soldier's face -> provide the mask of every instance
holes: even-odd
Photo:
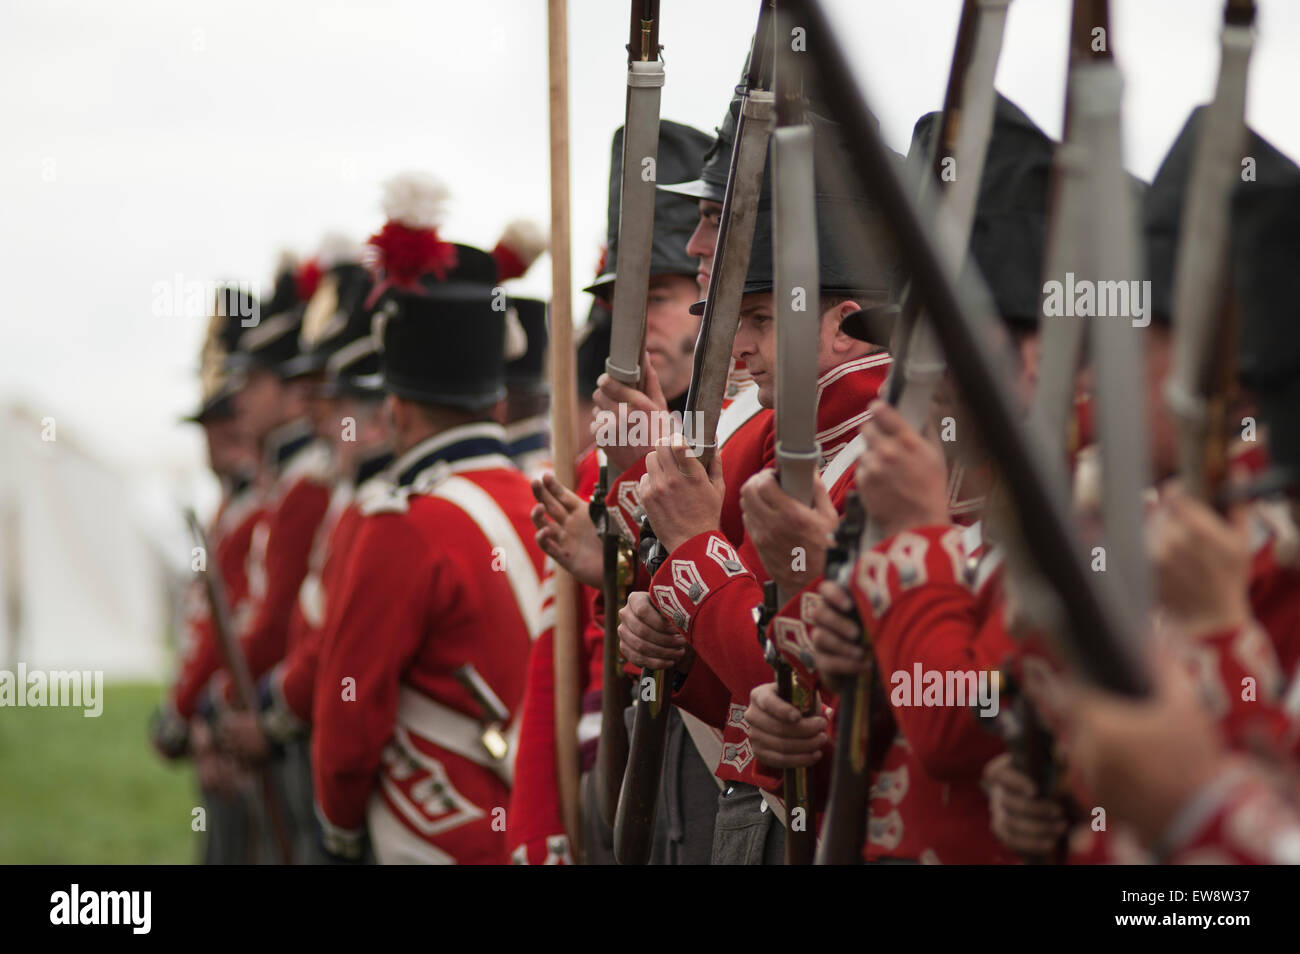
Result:
[[[255,457],[252,444],[239,416],[204,421],[205,436],[207,441],[210,469],[219,476],[232,476],[253,464]]]
[[[260,368],[249,371],[244,384],[235,397],[238,416],[244,421],[254,440],[259,441],[280,423],[280,404],[282,396],[281,380],[272,372]]]
[[[699,222],[686,247],[687,253],[699,258],[699,269],[697,273],[697,282],[700,296],[707,296],[716,249],[722,205],[717,202],[702,199],[699,203]]]
[[[744,363],[758,388],[758,398],[761,405],[769,408],[774,406],[776,335],[772,294],[768,293],[749,293],[742,297],[740,315],[732,352],[733,359]]]
[[[684,393],[689,386],[693,363],[692,357],[701,319],[689,313],[690,306],[697,300],[697,285],[688,275],[656,275],[651,277],[647,298],[646,350],[667,399],[671,400]]]

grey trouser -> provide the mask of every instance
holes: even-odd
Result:
[[[248,864],[257,861],[252,850],[253,812],[250,796],[237,793],[231,796],[221,795],[205,790],[202,795],[206,810],[206,838],[203,863],[209,865],[225,865]]]
[[[760,790],[756,786],[733,782],[717,795],[717,811],[711,861],[714,865],[781,865],[784,861],[785,827],[763,800]]]
[[[656,812],[656,823],[650,863],[658,865],[708,865],[711,859],[719,792],[715,778],[705,765],[678,712],[674,708],[669,715],[670,721],[666,744],[664,769]]]
[[[591,865],[614,865],[616,862],[613,851],[613,832],[601,817],[596,800],[596,773],[594,769],[582,775],[580,786],[580,809],[582,833],[582,864]]]
[[[310,736],[302,736],[284,744],[283,758],[275,762],[273,771],[282,794],[293,851],[294,864],[325,864],[327,860],[316,833],[316,825],[310,753]]]
[[[656,807],[655,823],[649,865],[709,865],[714,839],[714,819],[717,809],[718,786],[691,739],[679,714],[674,708],[669,714],[664,763]],[[634,707],[628,706],[623,714],[630,734]],[[597,825],[604,827],[595,809],[593,781],[591,811]],[[611,843],[609,862],[589,859],[589,863],[612,863],[612,832],[604,828]],[[584,826],[588,840],[592,837],[591,827]]]

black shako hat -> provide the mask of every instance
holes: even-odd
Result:
[[[456,263],[445,271],[442,280],[430,272],[421,276],[415,286],[390,286],[384,290],[375,304],[373,332],[381,343],[380,361],[384,389],[391,394],[423,404],[451,407],[474,412],[486,410],[505,397],[505,309],[494,308],[497,267],[490,253],[467,245],[455,244]]]
[[[1237,182],[1232,199],[1231,226],[1233,281],[1240,311],[1238,369],[1240,380],[1258,399],[1261,417],[1267,426],[1270,466],[1253,489],[1257,494],[1300,488],[1300,299],[1295,294],[1295,273],[1300,260],[1300,167],[1259,136],[1252,134],[1246,155],[1254,160],[1254,179]]]
[[[854,298],[887,294],[896,278],[898,259],[878,207],[864,194],[857,191],[853,178],[843,173],[830,183],[824,174],[828,163],[840,162],[845,171],[848,153],[840,126],[812,111],[805,114],[813,130],[816,159],[815,198],[820,282],[820,295]],[[769,174],[765,171],[756,217],[754,235],[743,293],[771,292],[774,286],[772,192]],[[863,225],[876,240],[875,247],[864,249],[851,241]],[[702,314],[706,302],[698,301],[692,307],[692,313]]]
[[[354,263],[345,263],[332,269],[337,283],[334,292],[329,289],[330,276],[326,276],[308,308],[304,324],[304,337],[320,315],[324,316],[325,324],[315,346],[308,355],[307,371],[324,370],[323,392],[327,397],[348,395],[364,398],[379,398],[384,394],[379,353],[379,344],[372,332],[373,309],[367,307],[367,299],[373,288],[373,277],[367,269]]]
[[[1040,314],[1051,173],[1055,144],[1016,104],[998,93],[972,224],[966,268],[977,267],[985,280],[1003,322],[1014,330],[1035,330]],[[923,115],[915,124],[907,161],[909,181],[918,185],[926,173],[943,113],[936,111]],[[874,340],[859,330],[857,315],[845,319],[845,332],[865,340]]]
[[[286,364],[299,354],[299,337],[305,306],[298,296],[297,265],[291,256],[284,256],[278,266],[270,299],[262,304],[258,321],[250,327],[244,329],[232,358],[234,367],[241,371],[257,368],[268,370],[283,375]]]
[[[236,364],[234,356],[244,331],[256,321],[260,314],[260,305],[254,296],[235,285],[218,285],[208,326],[200,356],[199,368],[201,393],[199,409],[181,420],[201,424],[210,420],[233,417],[234,413],[233,397],[239,386],[238,376],[232,372]]]
[[[1173,318],[1173,298],[1177,253],[1188,190],[1206,107],[1198,105],[1191,113],[1160,166],[1146,194],[1143,206],[1143,225],[1148,275],[1151,281],[1151,311],[1156,322],[1169,327]],[[1242,157],[1255,157],[1268,173],[1290,162],[1248,127],[1246,147]],[[1247,183],[1243,183],[1234,191],[1240,191]]]
[[[322,276],[317,288],[305,305],[299,335],[299,354],[284,364],[283,372],[286,378],[315,373],[325,369],[331,355],[341,348],[369,335],[371,312],[366,307],[366,300],[373,287],[373,279],[368,270],[358,262],[345,262],[333,266]]]
[[[545,393],[548,389],[546,362],[548,338],[546,301],[530,298],[510,297],[507,304],[507,342],[506,385],[509,390]],[[522,332],[523,341],[513,340]]]
[[[698,271],[698,259],[686,252],[686,246],[698,223],[698,202],[658,188],[655,195],[654,231],[651,253],[650,275],[679,274],[694,277]],[[656,181],[678,182],[699,176],[703,158],[711,143],[710,137],[695,128],[669,120],[660,120],[656,167]],[[607,230],[607,250],[603,271],[584,291],[607,297],[611,295],[617,271],[617,240],[621,203],[623,130],[621,126],[614,134],[611,152]]]

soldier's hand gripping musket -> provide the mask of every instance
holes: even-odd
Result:
[[[716,431],[731,365],[731,352],[752,242],[770,129],[772,107],[771,76],[770,0],[763,0],[737,125],[719,228],[713,276],[708,289],[685,410],[686,436],[694,454],[707,471],[717,449]],[[642,864],[648,860],[670,708],[671,670],[644,670],[638,685],[629,754],[614,827],[614,851],[620,864]],[[663,558],[662,549],[649,528],[643,535],[643,563]]]

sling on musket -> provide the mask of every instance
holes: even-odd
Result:
[[[965,257],[996,106],[994,80],[1010,0],[965,0],[959,23],[941,120],[919,184],[926,201],[936,189],[942,190],[939,225],[943,249],[953,268],[959,269]],[[874,674],[870,667],[864,673],[837,681],[839,735],[832,767],[831,792],[823,825],[821,864],[850,863],[859,857],[867,806],[869,767],[855,753],[866,752],[870,713],[868,705]],[[940,344],[921,310],[920,296],[914,286],[906,292],[902,313],[890,342],[895,361],[885,397],[919,433],[929,420],[933,392],[946,367]],[[868,515],[858,550],[870,548],[882,539],[879,522]]]
[[[849,170],[865,193],[875,198],[888,222],[945,353],[956,384],[969,403],[983,411],[982,434],[1006,482],[1011,508],[1027,552],[1059,597],[1071,625],[1057,634],[1067,655],[1095,685],[1129,696],[1145,695],[1148,686],[1143,647],[1144,620],[1110,591],[1100,587],[1083,556],[1062,488],[1052,478],[1043,453],[1027,431],[1007,382],[1012,379],[1012,358],[1005,347],[998,351],[975,314],[988,321],[996,311],[979,276],[969,275],[959,283],[956,271],[935,245],[922,223],[929,220],[907,192],[838,43],[829,35],[823,54],[814,61],[828,105],[847,135]],[[820,0],[799,0],[798,7],[812,31],[829,32]]]
[[[717,425],[731,364],[731,355],[754,230],[770,129],[773,97],[769,89],[771,67],[770,0],[762,0],[734,141],[716,245],[715,262],[695,350],[692,377],[687,396],[685,438],[706,470],[717,449]],[[644,864],[649,857],[671,700],[672,670],[643,670],[637,689],[629,754],[614,825],[614,853],[619,864]],[[643,535],[642,559],[648,565],[663,558],[663,549],[647,526]]]
[[[1149,605],[1148,564],[1145,541],[1143,495],[1152,480],[1145,414],[1134,412],[1145,406],[1144,353],[1130,298],[1129,315],[1092,318],[1089,337],[1093,354],[1099,447],[1102,465],[1104,541],[1107,565],[1102,584],[1117,587],[1117,594],[1144,620]],[[1088,144],[1093,253],[1096,269],[1098,297],[1106,282],[1117,282],[1120,288],[1131,288],[1142,272],[1138,219],[1134,193],[1122,163],[1121,118],[1122,77],[1112,55],[1108,0],[1079,0],[1090,7],[1092,26],[1104,30],[1104,43],[1093,43],[1089,61],[1080,67],[1077,105],[1083,141]]]
[[[1232,191],[1246,139],[1244,112],[1248,68],[1254,40],[1255,0],[1229,0],[1225,5],[1221,46],[1222,56],[1215,98],[1205,112],[1188,186],[1175,267],[1172,308],[1177,316],[1172,372],[1166,388],[1166,399],[1178,423],[1179,473],[1188,492],[1203,500],[1214,500],[1225,470],[1223,423],[1236,344],[1231,335],[1229,280],[1229,210]]]
[[[632,0],[621,184],[620,215],[618,230],[618,279],[613,290],[610,351],[605,368],[613,379],[633,387],[639,386],[646,325],[646,306],[653,233],[660,104],[664,75],[658,42],[659,0]]]
[[[257,695],[244,654],[234,631],[230,610],[219,569],[205,563],[202,573],[218,649],[235,691],[232,708],[238,711],[258,712]],[[292,864],[292,848],[285,824],[285,813],[268,764],[262,763],[256,767],[261,798],[271,836],[282,864]],[[215,559],[215,554],[209,549],[207,536],[192,509],[186,508],[185,516],[195,542],[209,560]]]
[[[820,277],[817,238],[814,136],[804,116],[803,93],[795,54],[784,40],[792,25],[781,2],[776,15],[776,36],[783,38],[774,46],[776,127],[771,136],[773,207],[773,290],[777,337],[775,412],[775,453],[779,480],[783,493],[811,508],[821,451],[816,439]],[[785,862],[790,865],[811,865],[816,846],[815,812],[807,767],[784,770],[783,792],[787,815]],[[816,693],[781,657],[770,637],[760,634],[766,641],[765,655],[776,671],[781,697],[809,715]],[[781,607],[796,595],[777,587],[776,603]]]

